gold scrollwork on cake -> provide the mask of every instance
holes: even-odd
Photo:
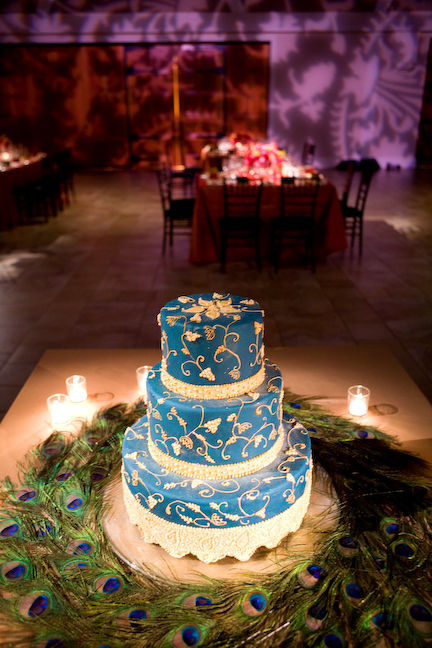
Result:
[[[189,398],[210,400],[217,399],[233,398],[255,390],[264,380],[265,374],[264,366],[262,366],[257,373],[250,377],[238,382],[218,385],[196,385],[185,382],[171,376],[163,366],[161,368],[161,380],[164,386],[172,391]]]
[[[173,472],[185,477],[201,479],[233,479],[245,476],[261,470],[274,461],[281,450],[284,442],[284,437],[282,427],[277,440],[270,449],[256,457],[241,462],[222,465],[207,466],[184,461],[171,456],[160,450],[152,440],[149,433],[148,444],[150,455],[157,463],[170,472]]]

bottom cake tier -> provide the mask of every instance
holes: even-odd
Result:
[[[287,534],[297,531],[309,506],[312,476],[312,463],[309,437],[306,430],[294,419],[283,418],[285,443],[277,458],[263,470],[245,476],[213,480],[187,477],[167,470],[154,461],[149,451],[147,435],[143,434],[145,417],[126,430],[123,446],[123,461],[122,476],[125,505],[131,522],[137,525],[145,541],[158,544],[172,556],[181,557],[191,553],[206,564],[230,556],[242,561],[247,561],[259,547],[275,548]]]

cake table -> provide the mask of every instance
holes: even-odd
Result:
[[[35,534],[32,569],[17,550],[17,558],[1,564],[2,586],[15,587],[19,600],[11,613],[8,635],[12,644],[39,648],[77,646],[75,636],[89,637],[79,646],[134,646],[139,637],[141,646],[237,646],[242,645],[283,646],[301,636],[300,646],[347,647],[346,625],[320,602],[337,585],[352,621],[350,645],[378,645],[383,635],[392,647],[398,639],[393,633],[394,618],[378,601],[370,607],[366,584],[355,582],[356,561],[379,570],[378,579],[387,579],[384,559],[367,551],[372,530],[360,534],[360,541],[348,534],[347,527],[336,529],[332,493],[322,490],[322,499],[313,500],[300,534],[293,537],[300,544],[294,549],[306,555],[318,535],[325,536],[325,546],[312,558],[287,562],[283,550],[290,546],[284,543],[276,550],[253,556],[250,565],[229,560],[211,565],[209,572],[190,557],[170,560],[152,548],[141,561],[138,544],[118,532],[124,521],[114,481],[105,489],[103,468],[98,474],[94,466],[89,480],[102,478],[98,493],[113,504],[110,514],[103,516],[108,539],[92,553],[97,537],[89,526],[85,540],[78,534],[67,561],[55,563],[54,549],[59,546],[59,537],[50,525],[65,519],[60,511],[44,521],[33,519]],[[346,416],[346,389],[351,384],[362,383],[371,388],[370,410],[361,423],[367,432],[373,425],[397,438],[402,448],[432,460],[432,407],[387,348],[371,344],[352,347],[266,348],[266,356],[280,366],[286,388],[298,394],[323,396],[318,402],[332,415]],[[64,379],[75,372],[87,377],[89,397],[85,403],[75,405],[75,416],[89,419],[102,408],[110,408],[106,417],[98,418],[99,438],[96,424],[90,424],[80,447],[91,458],[92,453],[104,454],[103,431],[120,411],[115,406],[120,402],[134,403],[138,397],[135,375],[136,366],[156,364],[160,357],[160,350],[47,350],[0,425],[3,442],[0,452],[0,476],[18,479],[17,461],[36,444],[44,444],[52,432],[46,406],[47,395],[64,390]],[[430,541],[418,542],[418,529],[408,528],[395,517],[383,520],[380,531],[387,539],[387,559],[391,561],[392,596],[405,618],[404,625],[419,647],[432,638],[432,616],[428,591],[418,586],[430,556]],[[67,507],[75,529],[86,531],[85,514],[80,519],[80,508],[84,503],[68,484],[65,468],[55,465],[55,453],[63,441],[58,439],[40,447],[56,470],[59,487],[51,491]],[[40,514],[35,494],[21,479],[21,490],[11,491],[7,505],[24,516]],[[38,582],[39,555],[53,558],[55,567],[48,570],[51,588]],[[0,521],[1,549],[15,532],[13,520],[7,520],[4,505]],[[81,432],[78,418],[61,432],[65,443]],[[413,475],[412,507],[424,497],[424,489]],[[135,568],[132,576],[114,557],[111,545]],[[313,528],[313,516],[324,508],[328,525]],[[366,433],[362,430],[344,445],[358,448]],[[82,596],[79,618],[65,608],[74,603]],[[409,587],[414,573],[417,585],[415,597]],[[85,574],[90,583],[82,590]],[[345,572],[352,580],[339,580]],[[15,548],[23,547],[18,536]],[[301,407],[295,401],[287,407]],[[64,497],[73,492],[73,499]]]

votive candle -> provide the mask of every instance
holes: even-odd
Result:
[[[147,379],[151,366],[145,365],[136,369],[137,380],[139,393],[143,396],[145,402],[147,402]]]
[[[87,399],[87,394],[86,377],[79,375],[72,375],[66,379],[66,383],[67,391],[70,401],[76,403],[81,402]]]
[[[368,410],[370,393],[370,389],[362,385],[354,385],[348,388],[348,410],[351,415],[356,416],[362,416],[366,414]]]
[[[69,424],[71,417],[70,398],[65,394],[61,393],[57,393],[47,397],[47,404],[51,419],[51,424],[55,427]]]

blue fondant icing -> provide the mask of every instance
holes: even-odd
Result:
[[[255,375],[262,366],[263,312],[257,302],[246,298],[228,294],[211,293],[180,297],[167,303],[160,311],[162,357],[167,371],[174,378],[193,385],[215,385],[235,383]]]
[[[174,458],[193,463],[205,465],[223,465],[246,461],[268,451],[277,440],[281,417],[282,378],[277,365],[265,361],[265,380],[254,392],[230,399],[209,400],[191,399],[179,395],[169,390],[162,384],[160,376],[160,362],[151,370],[147,382],[148,404],[148,416],[143,417],[133,428],[136,433],[145,434],[149,431],[153,442],[160,451]]]

